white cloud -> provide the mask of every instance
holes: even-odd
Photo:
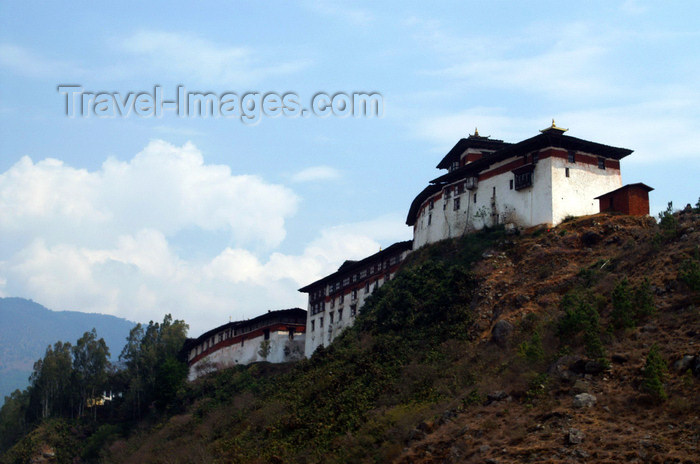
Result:
[[[167,77],[179,79],[195,80],[200,83],[225,84],[230,89],[255,84],[268,77],[296,73],[308,65],[305,60],[292,60],[267,57],[263,56],[263,51],[245,46],[228,46],[215,43],[190,34],[155,31],[139,31],[122,40],[120,44],[120,49],[136,58],[140,70],[158,74],[159,78]]]
[[[345,259],[359,259],[378,251],[380,247],[411,236],[401,216],[388,216],[361,223],[347,224],[325,229],[298,254],[286,254],[273,250],[285,236],[284,222],[296,210],[297,198],[291,190],[253,176],[233,175],[228,167],[205,164],[201,153],[190,142],[180,147],[155,140],[128,162],[109,158],[98,171],[79,170],[53,158],[35,162],[26,156],[0,176],[0,294],[29,297],[55,310],[74,310],[112,314],[138,321],[159,320],[167,311],[191,324],[193,336],[225,321],[255,316],[267,310],[305,305],[305,296],[296,290],[336,270]],[[229,246],[222,245],[210,256],[184,257],[174,243],[177,232],[195,230],[187,238],[206,242],[208,230],[227,230],[235,238]]]
[[[128,162],[112,158],[106,159],[100,170],[92,172],[67,166],[59,160],[46,159],[36,163],[26,156],[0,176],[0,232],[22,237],[22,241],[43,236],[49,228],[57,243],[93,243],[149,228],[160,231],[167,236],[189,228],[211,231],[229,231],[235,243],[272,247],[278,245],[285,237],[284,220],[296,212],[298,198],[293,192],[282,186],[267,183],[258,177],[249,175],[233,175],[228,165],[206,165],[201,153],[191,142],[179,147],[156,139]]]
[[[314,166],[312,167],[306,168],[292,175],[291,180],[298,183],[326,180],[333,180],[340,177],[339,171],[334,168],[327,166]]]

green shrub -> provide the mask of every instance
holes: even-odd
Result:
[[[642,389],[653,397],[655,400],[660,401],[666,400],[668,396],[665,390],[664,382],[667,371],[667,366],[666,362],[661,356],[658,345],[655,344],[650,348],[643,371]]]
[[[641,284],[634,289],[633,299],[636,313],[639,318],[649,317],[656,313],[656,308],[653,293],[648,278],[645,278]]]
[[[618,329],[625,328],[631,328],[636,326],[631,292],[627,278],[623,278],[616,286],[612,293],[612,301],[613,309],[611,316],[613,326]]]
[[[606,352],[600,336],[601,329],[599,311],[594,307],[595,299],[591,294],[581,294],[574,292],[569,292],[563,297],[560,307],[564,312],[564,315],[560,318],[558,326],[558,334],[562,343],[568,344],[576,340],[579,335],[583,335],[583,343],[585,347],[587,355],[603,363],[607,363]]]
[[[683,281],[692,291],[700,291],[700,265],[697,258],[698,253],[696,250],[696,259],[690,258],[684,261],[681,265],[678,275],[679,280]]]
[[[659,225],[662,230],[667,237],[671,237],[677,235],[678,229],[678,221],[673,212],[673,207],[672,202],[668,202],[667,209],[663,211],[658,214],[659,221]]]
[[[540,335],[539,330],[535,329],[530,339],[521,343],[518,348],[518,355],[532,362],[536,362],[544,359],[544,352],[542,344],[542,340]]]
[[[614,289],[612,293],[612,301],[613,309],[611,313],[611,320],[612,326],[616,329],[634,328],[641,321],[645,318],[653,315],[656,311],[653,294],[648,279],[645,278],[643,282],[634,288],[630,288],[627,278],[623,278]]]

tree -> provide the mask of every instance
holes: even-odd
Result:
[[[69,415],[71,410],[72,380],[71,344],[58,341],[52,346],[47,347],[44,357],[34,362],[33,372],[30,378],[31,385],[29,411],[31,416],[35,419],[43,419],[58,415]]]
[[[186,339],[188,327],[182,320],[173,320],[171,315],[167,314],[161,324],[150,321],[145,329],[139,323],[130,333],[127,339],[127,343],[120,356],[120,360],[124,365],[127,375],[127,390],[125,395],[127,403],[131,405],[131,415],[139,418],[145,407],[155,401],[157,406],[162,407],[170,401],[186,376],[186,364],[176,358]]]
[[[82,416],[84,412],[84,408],[91,400],[93,403],[93,416],[96,420],[96,407],[94,407],[94,401],[98,399],[98,395],[101,395],[106,384],[110,365],[109,360],[109,350],[103,338],[97,339],[96,331],[94,328],[89,332],[85,332],[72,349],[73,357],[73,370],[79,394],[78,412],[78,416]]]

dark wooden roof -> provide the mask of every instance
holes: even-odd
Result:
[[[631,154],[634,150],[623,148],[615,147],[564,135],[561,131],[551,130],[547,130],[535,136],[517,143],[498,151],[493,155],[497,155],[502,159],[506,159],[510,157],[525,154],[531,151],[549,147],[554,147],[585,152],[608,158],[619,160]]]
[[[442,185],[435,184],[431,184],[426,187],[423,191],[421,191],[411,204],[409,210],[406,221],[406,225],[412,226],[415,224],[417,217],[418,211],[425,200],[442,189]]]
[[[307,310],[299,308],[286,309],[270,311],[252,319],[232,322],[219,326],[204,333],[195,339],[189,338],[186,341],[183,350],[187,350],[214,335],[224,330],[231,328],[237,329],[258,324],[263,324],[268,321],[271,324],[283,319],[298,319],[305,322]]]
[[[469,148],[493,151],[503,148],[512,144],[502,141],[504,140],[490,139],[491,138],[475,135],[469,135],[469,137],[460,139],[450,151],[444,157],[437,166],[438,169],[448,169],[454,161],[459,161],[461,155]]]
[[[349,274],[366,266],[373,262],[382,260],[396,253],[400,253],[412,249],[412,240],[398,242],[393,244],[385,249],[358,261],[347,261],[335,272],[302,288],[299,289],[300,292],[309,293],[321,285],[324,285],[331,281],[337,280],[342,276]]]
[[[637,188],[643,190],[647,192],[654,190],[653,188],[643,183],[636,183],[632,184],[628,184],[624,186],[594,198],[594,199],[598,199],[606,197],[631,188]]]

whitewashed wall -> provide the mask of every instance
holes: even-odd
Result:
[[[239,343],[223,347],[209,354],[190,366],[188,378],[191,381],[212,371],[234,366],[239,364],[243,365],[261,361],[266,361],[274,363],[279,363],[299,360],[303,357],[305,341],[305,333],[294,332],[293,340],[289,338],[289,332],[285,330],[270,332],[270,350],[267,358],[263,358],[259,353],[264,339],[264,335],[244,340],[243,344]]]

